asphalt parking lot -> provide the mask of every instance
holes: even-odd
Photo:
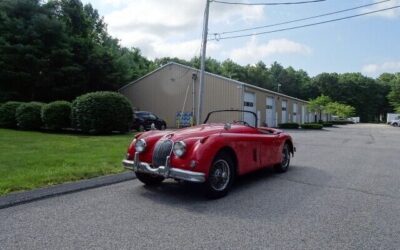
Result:
[[[146,188],[136,180],[25,204],[0,210],[0,249],[400,249],[400,129],[382,125],[360,124],[327,129],[323,131],[290,131],[295,139],[297,151],[290,170],[286,173],[279,175],[269,171],[263,171],[241,178],[227,197],[211,201],[204,199],[198,187],[178,184],[170,180],[159,188]]]

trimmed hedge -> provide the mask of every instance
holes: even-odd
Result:
[[[0,125],[1,127],[10,128],[16,128],[17,126],[16,115],[16,111],[18,107],[22,104],[24,103],[20,102],[15,102],[11,101],[4,104],[0,107]]]
[[[288,129],[298,129],[300,125],[297,123],[280,123],[282,124],[278,124],[279,128]]]
[[[42,124],[41,114],[41,110],[43,105],[42,103],[34,102],[29,102],[31,103],[26,103],[22,104],[17,108],[16,113],[17,126],[22,129],[31,130],[37,130],[41,128]]]
[[[324,122],[322,123],[323,127],[333,127],[333,123],[329,122]]]
[[[64,128],[69,128],[71,125],[71,103],[66,101],[56,101],[51,103],[50,103],[43,106],[41,111],[41,115],[42,121],[44,125],[47,129],[56,130],[60,130]]]
[[[113,92],[93,92],[81,96],[75,99],[72,104],[72,122],[74,127],[81,130],[85,133],[94,133],[99,134],[110,133],[114,131],[124,132],[128,132],[131,126],[133,118],[133,114],[131,105],[127,98],[120,94]]]
[[[331,121],[332,124],[337,125],[343,125],[352,124],[355,122],[343,120],[338,120],[336,121]]]
[[[323,128],[323,125],[322,124],[314,123],[305,123],[307,124],[302,124],[301,127],[303,129],[314,129],[319,130]]]

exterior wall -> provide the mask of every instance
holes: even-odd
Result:
[[[120,89],[119,92],[124,95],[131,101],[132,105],[135,109],[149,111],[154,113],[166,121],[168,127],[176,127],[176,114],[181,111],[188,112],[192,112],[193,104],[193,100],[192,96],[193,86],[192,73],[198,73],[197,69],[192,69],[174,64],[169,64],[137,81]],[[242,99],[242,88],[237,84],[233,83],[228,80],[216,78],[211,75],[206,74],[203,96],[203,105],[202,120],[205,119],[208,112],[218,109],[241,109]],[[234,113],[227,115],[217,115],[218,121],[224,121],[241,120],[238,113]],[[198,89],[199,80],[197,76],[195,83],[195,107],[197,107]],[[185,98],[186,96],[186,102],[184,106]]]
[[[192,112],[193,106],[193,100],[192,96],[193,86],[192,74],[197,74],[194,89],[194,100],[195,107],[197,107],[199,76],[198,70],[193,68],[173,63],[171,63],[120,89],[119,92],[126,96],[131,102],[135,109],[150,111],[162,118],[166,120],[168,127],[176,127],[176,114],[181,111],[188,112]],[[287,101],[287,122],[293,122],[293,104],[297,103],[297,123],[310,122],[308,109],[305,116],[306,120],[302,120],[302,106],[308,103],[302,100],[233,80],[212,74],[206,72],[203,98],[202,123],[209,111],[227,109],[244,109],[244,102],[243,100],[245,91],[254,93],[256,98],[256,111],[259,115],[259,126],[265,126],[266,120],[266,98],[270,97],[274,99],[274,126],[277,127],[279,123],[282,123],[282,101]],[[243,114],[238,112],[213,115],[214,119],[209,120],[212,122],[230,122],[234,120],[243,120]]]
[[[245,91],[251,92],[256,94],[256,107],[257,113],[259,110],[260,116],[259,118],[260,122],[259,126],[264,126],[266,121],[266,97],[270,97],[274,98],[274,106],[276,115],[275,126],[277,127],[279,123],[282,123],[282,101],[287,101],[287,122],[293,122],[293,104],[297,102],[297,122],[302,123],[301,117],[302,113],[302,106],[308,103],[305,101],[290,97],[281,94],[266,90],[262,90],[251,86],[245,86]]]

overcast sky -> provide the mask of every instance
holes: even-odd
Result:
[[[297,69],[305,69],[311,76],[324,72],[358,72],[375,77],[384,72],[400,72],[400,8],[363,17],[295,30],[229,40],[213,41],[208,42],[207,55],[221,61],[229,58],[242,65],[253,64],[261,60],[268,64],[277,61],[285,66],[292,66]],[[141,48],[142,54],[152,59],[167,56],[189,59],[200,53],[201,34],[205,0],[83,0],[84,3],[91,3],[105,19],[110,34],[119,39],[124,46]],[[248,6],[226,5],[211,2],[209,32],[214,33],[276,23],[316,15],[380,1],[382,0],[328,0],[324,2],[301,5],[269,6]],[[391,1],[363,9],[317,19],[261,30],[262,31],[283,28],[341,17],[400,5],[400,0]],[[280,2],[284,0],[245,0],[250,3],[261,2]],[[226,0],[234,2],[243,0]]]

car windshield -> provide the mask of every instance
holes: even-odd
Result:
[[[237,124],[241,124],[252,127],[257,127],[257,116],[254,112],[245,110],[218,110],[208,113],[208,114],[203,124],[215,122],[230,123]]]
[[[135,116],[143,119],[154,119],[158,118],[153,114],[148,112],[137,112],[136,111]]]

